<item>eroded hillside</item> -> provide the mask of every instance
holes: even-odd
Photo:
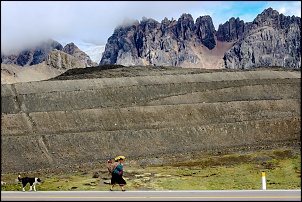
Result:
[[[247,148],[255,146],[270,146],[288,142],[299,145],[301,128],[301,74],[300,70],[275,69],[233,70],[213,70],[158,67],[123,67],[117,68],[106,68],[101,71],[100,67],[70,70],[55,79],[44,81],[10,84],[1,84],[1,143],[1,165],[2,173],[19,172],[49,168],[70,167],[76,164],[103,162],[110,156],[125,155],[130,160],[142,158],[149,159],[149,163],[161,164],[170,160],[158,157],[180,154],[184,156],[193,151],[207,151],[228,148]]]

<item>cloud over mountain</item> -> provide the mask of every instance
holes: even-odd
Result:
[[[13,50],[21,50],[28,46],[37,44],[46,39],[52,38],[60,42],[58,39],[62,37],[68,37],[76,39],[80,39],[98,45],[104,45],[109,37],[117,26],[127,19],[142,19],[143,17],[152,18],[159,21],[166,17],[169,19],[173,18],[176,19],[183,13],[190,13],[195,21],[199,16],[210,15],[213,19],[213,24],[217,30],[219,24],[224,23],[228,19],[232,17],[238,17],[245,21],[250,21],[255,18],[257,14],[267,7],[271,7],[286,15],[293,15],[300,16],[301,6],[301,2],[295,1],[271,2],[259,1],[247,1],[237,2],[233,1],[223,2],[215,1],[211,2],[203,1],[177,1],[173,2],[165,1],[132,1],[113,1],[111,2],[101,1],[12,1],[1,1],[1,50],[6,52]]]

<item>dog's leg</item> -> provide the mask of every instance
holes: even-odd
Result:
[[[33,184],[34,191],[36,191],[36,183]]]
[[[23,181],[22,184],[22,191],[25,192],[25,191],[26,183],[25,185]]]
[[[18,182],[19,180],[22,184],[22,191],[25,192],[25,187],[26,183],[24,186],[24,182],[20,175],[18,175]]]
[[[30,185],[30,190],[28,191],[32,191],[32,185]]]

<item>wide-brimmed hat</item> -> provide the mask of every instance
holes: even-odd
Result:
[[[121,159],[124,160],[125,158],[125,156],[118,156],[114,159],[117,160]]]

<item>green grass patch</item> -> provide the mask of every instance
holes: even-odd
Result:
[[[124,187],[128,190],[258,190],[262,189],[262,172],[266,172],[267,189],[301,189],[301,155],[279,150],[268,153],[248,154],[242,155],[234,154],[205,157],[191,161],[173,164],[174,165],[148,166],[133,166],[129,167],[125,166],[125,177],[128,184]],[[89,173],[80,173],[40,176],[43,182],[41,185],[37,185],[37,190],[51,191],[94,190],[109,190],[110,176],[105,171],[100,172],[99,178],[93,178],[94,170]],[[1,180],[7,183],[1,186],[1,191],[22,191],[21,185],[17,180],[17,175],[9,174],[1,174]],[[119,186],[115,185],[114,190],[120,190]],[[30,189],[28,184],[26,190]]]

